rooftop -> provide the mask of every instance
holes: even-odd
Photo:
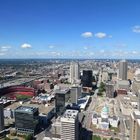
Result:
[[[62,117],[62,118],[75,119],[77,117],[78,113],[78,111],[76,110],[66,110],[63,116]]]
[[[136,119],[140,119],[140,111],[136,110],[135,110],[132,115],[133,118]]]
[[[127,85],[129,85],[129,81],[125,80],[118,80],[118,84]]]
[[[27,112],[34,112],[38,110],[38,108],[26,106],[20,106],[16,108],[16,111]]]
[[[140,127],[140,119],[137,119],[138,124]]]
[[[57,89],[56,88],[55,93],[60,94],[64,94],[68,93],[69,89],[68,88],[66,89],[62,89],[64,90],[60,89],[62,90]]]

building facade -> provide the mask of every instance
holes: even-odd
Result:
[[[4,130],[4,110],[3,103],[0,103],[0,131]]]
[[[122,80],[127,80],[127,61],[125,60],[123,60],[119,62],[119,79]]]
[[[79,134],[79,128],[78,115],[78,111],[76,110],[66,110],[66,111],[62,117],[61,118],[61,140],[78,140]]]
[[[70,83],[75,84],[73,83],[77,83],[75,82],[80,79],[80,75],[79,64],[75,62],[71,62],[70,67]]]
[[[115,96],[115,85],[113,83],[109,82],[107,83],[106,84],[106,96],[110,98],[114,98]]]
[[[82,82],[82,86],[85,87],[92,87],[92,70],[83,70]]]
[[[130,140],[139,140],[140,138],[140,132],[139,134],[140,130],[140,111],[134,111],[130,116]]]
[[[66,104],[69,100],[70,96],[70,90],[68,89],[64,90],[55,90],[55,105],[56,113],[57,115],[61,115],[65,112],[65,108]]]
[[[81,86],[73,86],[70,91],[70,93],[71,103],[76,104],[77,104],[78,100],[78,99],[81,95],[81,89],[82,91]]]
[[[23,133],[28,134],[33,134],[33,136],[36,130],[37,126],[37,125],[39,121],[39,115],[38,108],[31,107],[25,106],[19,106],[19,107],[15,109],[15,126],[18,133],[25,134]]]

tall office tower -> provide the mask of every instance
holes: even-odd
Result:
[[[75,82],[80,79],[80,75],[79,64],[75,62],[72,62],[70,65],[70,83],[75,84],[73,83],[77,83]]]
[[[0,131],[4,130],[4,112],[3,103],[0,103]]]
[[[15,125],[17,132],[18,133],[22,133],[35,135],[33,134],[35,133],[38,122],[39,117],[39,113],[38,108],[26,106],[19,106],[19,107],[15,109]]]
[[[119,62],[119,79],[122,80],[127,80],[127,61],[125,60],[123,60]]]
[[[113,82],[109,82],[107,83],[106,84],[106,96],[110,98],[114,98],[115,96],[115,84],[111,83]]]
[[[56,114],[58,115],[62,115],[65,111],[65,105],[66,107],[68,100],[69,102],[70,94],[70,90],[69,89],[61,90],[57,89],[59,90],[55,90],[55,104]]]
[[[78,132],[79,130],[78,114],[78,111],[76,110],[66,110],[66,111],[62,117],[61,118],[61,140],[78,140],[79,134]]]
[[[73,86],[70,91],[70,93],[71,103],[76,104],[77,104],[78,100],[78,99],[81,95],[81,86]]]
[[[85,87],[92,87],[92,70],[83,70],[82,82],[82,86]]]
[[[135,111],[131,114],[130,119],[130,140],[139,140],[140,138],[140,111]]]
[[[138,109],[140,112],[140,90],[138,90]]]

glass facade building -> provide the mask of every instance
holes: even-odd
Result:
[[[38,123],[38,117],[39,119],[38,115],[39,116],[38,108],[23,106],[18,107],[15,111],[15,125],[17,132],[21,133],[25,133],[34,134],[36,129],[36,127]]]

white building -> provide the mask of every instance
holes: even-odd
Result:
[[[78,98],[81,97],[82,91],[82,87],[80,86],[72,86],[70,90],[71,103],[73,103],[77,104],[78,102]]]
[[[113,127],[118,127],[119,122],[119,118],[115,116],[111,117],[109,117],[109,109],[107,105],[106,105],[102,108],[101,115],[99,115],[95,113],[93,115],[92,120],[92,124],[97,126],[97,128],[105,130],[108,130],[109,129],[109,125],[111,125]]]
[[[74,84],[75,83],[80,79],[80,75],[79,64],[75,62],[72,62],[70,65],[70,80],[69,78],[70,82],[70,83]]]
[[[66,110],[66,111],[62,117],[61,118],[61,140],[78,140],[78,138],[79,132],[78,134],[79,128],[78,115],[78,111],[76,110]]]
[[[111,117],[113,118],[109,118],[110,125],[113,127],[116,127],[117,129],[119,122],[119,118],[115,116]]]
[[[118,80],[117,83],[117,89],[123,89],[127,91],[129,91],[130,85],[129,81],[125,80]]]
[[[140,82],[140,69],[137,69],[135,72],[135,73],[134,77],[135,81]]]

